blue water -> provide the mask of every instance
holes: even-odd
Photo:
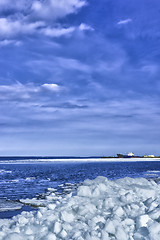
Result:
[[[160,178],[160,162],[66,162],[48,162],[46,163],[38,163],[8,164],[0,163],[0,198],[5,198],[13,200],[17,200],[23,198],[32,198],[41,193],[45,192],[47,188],[53,187],[54,188],[58,188],[58,185],[66,183],[78,183],[82,182],[86,179],[93,179],[99,176],[104,176],[110,179],[114,179],[126,177],[133,177]]]

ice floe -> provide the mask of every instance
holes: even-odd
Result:
[[[131,178],[127,178],[111,181],[104,177],[98,177],[94,180],[85,180],[81,186],[80,185],[74,194],[70,193],[63,196],[55,201],[55,189],[48,189],[49,193],[45,199],[45,207],[41,208],[36,212],[23,212],[10,220],[0,221],[0,240],[69,240],[152,240],[160,240],[160,185],[153,180],[149,180],[142,178],[133,179]]]
[[[58,185],[58,189],[52,188],[48,188],[45,193],[40,194],[36,196],[37,197],[30,199],[28,198],[24,199],[20,199],[20,203],[34,207],[45,207],[49,204],[57,201],[58,200],[62,199],[65,195],[72,193],[74,193],[77,188],[81,185],[80,184],[64,183],[66,184],[62,184]]]
[[[0,174],[3,174],[12,173],[12,171],[1,169],[0,170]]]
[[[5,199],[0,199],[0,212],[9,211],[18,210],[22,208],[23,204],[22,204],[18,202]]]

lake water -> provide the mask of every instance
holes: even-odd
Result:
[[[152,178],[156,179],[160,178],[160,162],[119,162],[100,162],[102,161],[94,162],[81,162],[83,161],[75,162],[43,162],[17,163],[15,158],[9,165],[9,159],[7,163],[2,161],[1,160],[0,167],[0,199],[5,199],[16,200],[28,198],[32,198],[40,194],[45,193],[47,188],[60,188],[59,184],[60,185],[67,183],[77,184],[82,182],[86,179],[93,179],[99,176],[104,176],[111,180],[114,179],[128,177],[139,177]]]

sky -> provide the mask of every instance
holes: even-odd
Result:
[[[138,155],[147,154],[160,155],[160,45],[160,4],[158,0],[54,0],[0,0],[0,156],[6,155],[79,156],[99,156],[114,155],[131,151]]]

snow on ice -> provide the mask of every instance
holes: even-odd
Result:
[[[111,181],[104,177],[98,177],[94,180],[85,180],[83,185],[79,186],[75,194],[71,193],[55,201],[55,197],[52,191],[48,200],[48,204],[44,207],[39,208],[38,212],[23,212],[9,220],[0,219],[0,240],[64,240],[116,240],[160,240],[160,185],[153,180],[149,181],[143,178],[131,179],[133,178],[127,178]]]

